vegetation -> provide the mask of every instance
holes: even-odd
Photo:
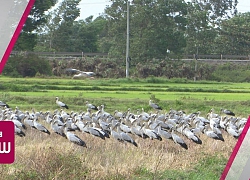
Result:
[[[16,137],[16,158],[15,163],[8,165],[0,165],[0,171],[4,179],[88,179],[200,179],[219,179],[234,146],[237,140],[226,134],[224,135],[225,142],[219,142],[202,135],[200,137],[203,141],[202,145],[194,144],[186,139],[185,140],[190,148],[185,150],[175,144],[171,141],[160,141],[145,139],[135,139],[138,143],[138,147],[118,143],[111,138],[104,141],[95,137],[77,132],[80,137],[85,140],[88,145],[87,149],[79,147],[71,143],[55,134],[49,135],[37,132],[35,129],[27,129],[25,138]],[[72,111],[86,111],[85,102],[87,100],[96,105],[105,104],[105,110],[112,113],[116,108],[120,111],[126,111],[129,107],[133,113],[138,109],[144,108],[148,112],[153,111],[148,104],[148,100],[152,99],[160,104],[164,112],[168,112],[170,108],[179,110],[183,110],[188,113],[199,111],[204,115],[213,107],[217,113],[222,107],[233,110],[237,116],[243,117],[247,117],[249,113],[249,83],[223,83],[208,81],[194,82],[181,79],[148,78],[144,79],[96,79],[92,80],[88,79],[84,80],[32,78],[9,78],[1,76],[1,89],[0,99],[8,104],[13,108],[17,106],[24,111],[32,108],[36,111],[53,111],[59,107],[55,103],[55,97],[59,96],[70,108],[68,112]],[[226,90],[230,91],[230,100],[227,93],[222,92]],[[40,122],[46,125],[49,130],[51,128],[43,122]],[[87,90],[76,88],[86,88],[90,88]],[[189,89],[190,91],[184,91],[181,89]]]
[[[79,110],[84,110],[86,100],[91,100],[95,104],[104,104],[109,111],[113,111],[117,109],[124,111],[129,107],[133,107],[133,110],[144,108],[145,110],[149,111],[148,103],[149,97],[159,102],[163,108],[167,110],[171,108],[178,109],[182,109],[188,112],[202,111],[203,113],[207,113],[212,107],[219,111],[222,107],[234,110],[238,115],[246,117],[248,116],[248,108],[250,96],[249,89],[249,83],[224,83],[203,81],[199,82],[187,81],[181,81],[181,79],[172,79],[170,80],[162,78],[132,79],[91,79],[82,80],[42,78],[11,78],[1,77],[0,89],[2,93],[0,99],[13,107],[17,106],[27,109],[36,108],[34,109],[46,111],[49,109],[56,109],[57,107],[54,101],[56,96],[62,97],[67,104],[70,104],[72,109]]]
[[[250,39],[249,28],[249,13],[237,13],[237,0],[232,0],[218,1],[203,0],[188,2],[180,0],[171,1],[156,0],[152,1],[132,1],[130,7],[130,75],[135,78],[145,78],[150,76],[172,78],[182,78],[202,80],[241,82],[249,82],[249,64],[228,64],[218,67],[218,64],[197,62],[197,72],[195,62],[182,62],[180,59],[186,54],[209,54],[248,55],[250,50],[248,39]],[[51,69],[50,71],[46,62],[32,57],[10,57],[4,74],[12,77],[41,75],[44,76],[50,76],[52,71],[53,75],[58,76],[64,76],[66,68],[76,68],[81,70],[94,71],[99,77],[108,78],[121,78],[125,77],[125,64],[124,60],[126,45],[127,5],[127,1],[123,0],[114,0],[111,5],[106,7],[104,14],[94,19],[92,15],[84,20],[77,20],[80,13],[79,6],[80,0],[69,1],[65,0],[61,1],[56,8],[50,9],[57,2],[53,0],[47,0],[41,2],[36,1],[31,13],[15,46],[15,50],[21,51],[41,51],[60,52],[64,51],[73,52],[104,52],[109,54],[107,59],[97,58],[85,58],[77,59],[72,62],[65,62],[63,59],[59,61],[50,61]],[[30,67],[25,70],[21,64],[20,66],[15,62],[17,58],[26,60],[25,67]],[[37,63],[40,67],[32,67]]]
[[[154,58],[160,59],[171,58],[179,59],[183,54],[218,54],[249,55],[249,35],[248,31],[249,23],[249,13],[237,13],[237,0],[231,0],[219,1],[203,0],[187,2],[181,0],[167,1],[160,0],[148,1],[138,1],[136,0],[130,3],[130,56],[132,60],[137,63],[143,63]],[[48,15],[44,15],[45,22],[35,29],[38,35],[34,50],[39,51],[67,51],[72,52],[76,51],[85,52],[108,52],[110,58],[115,58],[119,59],[125,56],[126,41],[127,9],[127,0],[114,0],[110,6],[106,7],[104,14],[95,19],[91,16],[85,19],[76,20],[79,15],[79,0],[71,1],[63,0],[55,10],[50,10]],[[19,48],[18,50],[28,50]]]
[[[26,50],[32,51],[36,45],[37,44],[38,34],[35,32],[48,21],[45,14],[47,10],[48,10],[56,4],[56,0],[44,0],[42,1],[35,1],[34,5],[27,19],[20,35],[21,36],[19,36],[14,48],[19,51],[28,51]],[[15,1],[18,3],[22,2],[21,0],[17,0],[19,1]]]
[[[223,82],[249,82],[250,73],[249,68],[249,62],[238,63],[234,62],[222,63],[218,62],[214,63],[199,61],[195,64],[195,60],[190,62],[178,60],[151,60],[144,63],[138,63],[132,62],[130,68],[130,78],[151,78],[152,82],[157,79],[153,77],[160,77],[168,79],[171,79],[193,80],[195,76],[197,81],[205,80]],[[116,59],[96,57],[92,58],[86,57],[80,59],[70,60],[65,59],[59,60],[53,60],[40,57],[33,54],[26,54],[28,55],[23,54],[13,55],[7,62],[2,74],[11,77],[35,77],[33,76],[42,77],[50,77],[48,76],[70,78],[74,75],[67,72],[67,68],[75,68],[84,71],[91,71],[96,73],[95,78],[125,78],[125,62],[121,59]]]
[[[149,98],[160,104],[165,113],[171,108],[190,113],[200,111],[204,115],[213,107],[217,112],[222,108],[232,109],[239,117],[247,117],[249,113],[250,98],[249,81],[250,73],[248,63],[242,65],[233,63],[219,64],[210,64],[192,61],[188,63],[180,60],[184,54],[249,54],[249,13],[237,14],[237,0],[226,0],[222,2],[217,0],[203,0],[187,2],[181,0],[161,1],[163,0],[145,1],[134,0],[130,6],[130,16],[131,78],[123,79],[125,75],[125,67],[124,60],[126,36],[126,11],[127,0],[113,0],[111,6],[106,8],[104,15],[95,19],[91,16],[84,20],[75,21],[79,15],[78,0],[71,1],[63,0],[59,6],[45,15],[46,11],[57,2],[53,0],[36,1],[33,9],[16,44],[15,49],[22,52],[27,51],[57,51],[108,52],[110,56],[106,59],[96,57],[77,59],[72,61],[43,59],[37,56],[24,54],[10,57],[1,77],[0,92],[0,99],[9,104],[13,108],[17,106],[22,110],[53,111],[59,108],[55,103],[55,96],[59,97],[69,105],[69,111],[86,111],[85,101],[100,105],[104,103],[106,111],[112,112],[116,110],[125,111],[129,108],[134,112],[138,109],[144,108],[147,112],[153,111],[148,105]],[[47,135],[37,132],[33,129],[28,129],[24,138],[16,137],[16,160],[14,164],[0,166],[1,179],[133,179],[218,179],[222,172],[237,140],[227,135],[224,136],[225,142],[219,142],[201,135],[204,144],[200,145],[187,141],[190,148],[186,151],[177,146],[171,141],[156,141],[137,139],[138,148],[114,142],[114,139],[100,140],[86,134],[78,133],[79,137],[83,138],[89,146],[86,150],[70,143],[65,139],[61,139],[55,134]],[[70,75],[65,73],[66,68],[75,68],[83,70],[94,71],[96,75],[95,79],[72,80]],[[199,81],[193,82],[195,76]],[[10,77],[25,77],[23,78],[8,78]]]
[[[2,74],[5,75],[13,77],[33,77],[37,75],[44,75],[51,76],[52,74],[52,68],[48,61],[44,59],[32,54],[27,54],[29,55],[17,55],[13,57],[9,58],[8,62],[5,66]]]
[[[218,49],[217,48],[217,53],[222,54],[230,52],[237,55],[244,54],[249,54],[249,49],[250,42],[248,39],[249,35],[249,31],[247,30],[250,26],[250,13],[243,13],[245,14],[240,14],[231,19],[224,21],[223,22],[221,26],[221,36],[220,36],[216,39],[217,45],[218,47],[224,44],[228,44],[227,45]]]
[[[59,137],[55,134],[47,135],[39,133],[32,129],[29,129],[25,138],[16,137],[16,158],[15,163],[8,165],[0,165],[0,171],[2,175],[0,179],[19,179],[23,180],[28,179],[80,179],[104,179],[106,180],[117,179],[190,179],[194,180],[198,179],[202,180],[219,179],[227,161],[227,159],[230,153],[224,153],[231,150],[236,142],[232,138],[225,136],[225,143],[216,143],[212,149],[210,144],[215,142],[203,136],[201,138],[206,142],[202,145],[195,145],[187,151],[181,149],[170,141],[155,141],[138,139],[139,146],[138,148],[116,142],[112,139],[100,140],[87,134],[79,134],[79,136],[87,142],[91,146],[86,149],[70,143],[65,139]]]

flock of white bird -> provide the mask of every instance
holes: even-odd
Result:
[[[74,131],[79,131],[90,134],[98,138],[104,139],[110,137],[122,143],[130,143],[137,147],[137,143],[134,137],[149,138],[153,140],[164,140],[162,139],[172,140],[177,144],[186,149],[188,149],[184,136],[195,143],[202,144],[202,140],[199,138],[201,133],[216,140],[224,141],[223,133],[227,133],[235,138],[239,137],[247,121],[247,118],[236,117],[234,113],[230,110],[222,109],[220,113],[216,114],[213,109],[204,117],[202,117],[200,112],[192,113],[188,114],[183,111],[179,111],[171,109],[167,113],[162,113],[162,108],[151,100],[149,100],[149,106],[153,108],[154,111],[150,113],[145,112],[143,108],[135,113],[132,113],[130,109],[123,112],[116,110],[113,113],[105,112],[104,105],[96,106],[86,101],[86,112],[76,112],[72,111],[69,113],[64,110],[70,108],[56,97],[56,103],[60,108],[60,110],[55,110],[53,113],[49,111],[45,112],[26,111],[24,112],[17,107],[13,110],[5,103],[0,101],[0,106],[2,106],[0,116],[0,121],[11,120],[15,125],[15,134],[23,138],[28,129],[29,128],[33,128],[42,133],[47,133],[48,135],[52,132],[66,138],[71,142],[83,147],[87,147],[87,145],[83,139],[79,138]],[[50,128],[48,130],[47,128],[49,124]]]

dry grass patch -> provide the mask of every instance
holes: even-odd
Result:
[[[8,165],[2,165],[0,171],[4,179],[81,179],[129,179],[138,173],[139,170],[143,168],[153,174],[171,169],[176,170],[191,170],[203,158],[217,154],[228,159],[236,143],[236,139],[224,133],[225,142],[211,139],[202,134],[200,137],[203,142],[202,145],[196,144],[183,137],[189,148],[187,151],[170,140],[165,140],[161,141],[155,140],[137,138],[135,137],[138,147],[128,144],[121,143],[111,138],[104,140],[91,135],[78,132],[75,133],[86,142],[88,148],[83,148],[71,143],[66,139],[53,133],[49,135],[39,132],[34,129],[27,129],[25,138],[16,137],[16,159],[14,164]]]

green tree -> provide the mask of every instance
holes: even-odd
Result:
[[[131,2],[130,11],[130,56],[135,60],[140,60],[150,58],[164,58],[169,55],[169,52],[176,54],[180,54],[185,46],[186,45],[184,36],[184,32],[186,24],[186,18],[187,10],[185,1],[181,0],[172,0],[168,1],[162,0],[135,0]],[[108,29],[108,36],[104,38],[104,42],[109,42],[110,47],[109,52],[111,56],[120,57],[124,56],[125,53],[126,43],[127,8],[127,1],[121,0],[114,0],[111,6],[106,8],[105,11],[106,17],[108,21],[107,25]]]
[[[38,27],[46,23],[45,12],[49,9],[56,4],[57,1],[55,0],[36,0],[30,14],[27,19],[20,35],[16,43],[14,48],[15,50],[28,51],[32,51],[35,46],[37,42],[37,35],[35,31],[39,28]]]
[[[73,46],[75,39],[75,35],[72,27],[74,23],[76,18],[80,16],[80,10],[78,6],[80,1],[81,0],[63,0],[58,6],[58,7],[48,12],[48,14],[44,17],[47,19],[47,23],[40,27],[38,31],[39,36],[37,45],[35,48],[36,51],[73,51]]]
[[[9,58],[8,62],[6,64],[2,74],[8,76],[17,77],[21,76],[22,77],[26,77],[26,76],[30,77],[34,77],[37,73],[44,75],[52,75],[52,68],[50,64],[49,65],[49,61],[39,57],[37,55],[31,54],[26,54],[28,55],[23,54],[19,54]]]
[[[70,2],[70,4],[67,4],[67,1],[64,1],[59,7],[48,13],[47,17],[48,21],[39,31],[39,42],[35,49],[35,50],[40,51],[55,51],[84,52],[97,52],[99,49],[98,42],[99,38],[105,36],[105,30],[104,28],[107,21],[104,17],[100,16],[93,20],[93,16],[90,16],[84,20],[75,21],[79,14],[79,10],[77,7],[78,1]],[[70,16],[66,16],[65,14],[70,14]]]
[[[220,28],[220,35],[217,37],[215,42],[216,48],[215,48],[217,53],[222,54],[244,55],[249,55],[250,53],[250,31],[249,33],[250,25],[250,12],[246,12],[248,13],[241,13],[237,15],[230,19],[226,20],[223,21]]]
[[[57,10],[58,12],[57,14],[61,17],[61,21],[59,26],[54,33],[53,43],[54,45],[54,49],[57,51],[74,51],[75,35],[73,30],[72,27],[77,17],[79,17],[80,13],[80,10],[78,6],[81,0],[64,0],[60,5]]]
[[[237,8],[238,0],[197,0],[192,0],[191,3],[195,5],[197,8],[195,9],[201,9],[199,10],[207,12],[207,16],[210,23],[219,25],[223,19],[226,19],[231,17],[237,14]]]
[[[217,35],[217,31],[214,27],[212,23],[210,23],[209,11],[207,10],[202,9],[200,5],[196,3],[188,3],[188,12],[187,19],[188,21],[186,31],[186,37],[187,45],[185,49],[185,53],[188,54],[210,54],[213,52],[214,48],[214,41]]]
[[[216,47],[214,43],[216,38],[218,34],[218,27],[220,27],[222,20],[227,19],[237,14],[237,6],[238,0],[223,0],[225,1],[217,0],[193,0],[188,3],[188,13],[187,18],[188,20],[186,32],[187,46],[185,50],[186,54],[210,54],[216,52]]]
[[[84,20],[80,20],[74,23],[72,27],[74,35],[75,35],[74,45],[74,51],[83,52],[96,52],[99,50],[98,43],[99,38],[105,35],[104,31],[104,27],[106,23],[106,20],[101,16],[100,16],[93,20],[93,16],[90,16]]]
[[[53,48],[53,43],[56,31],[60,26],[60,24],[62,20],[61,12],[57,9],[50,11],[45,16],[47,20],[47,22],[42,26],[40,26],[40,27],[37,32],[38,32],[39,36],[38,37],[38,41],[35,48],[33,49],[36,51],[55,51],[54,46]]]

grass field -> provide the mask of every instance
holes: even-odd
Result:
[[[120,111],[124,111],[128,108],[134,110],[143,108],[149,110],[148,101],[151,97],[160,104],[165,110],[169,110],[170,108],[187,110],[185,111],[190,112],[199,110],[207,113],[211,108],[215,108],[217,111],[223,108],[233,109],[239,116],[249,116],[248,106],[250,105],[250,83],[234,83],[202,82],[195,82],[177,79],[171,80],[161,78],[135,79],[98,79],[94,80],[50,79],[28,78],[21,78],[17,79],[11,78],[1,77],[0,91],[1,91],[0,97],[2,101],[8,102],[13,107],[17,106],[26,109],[34,108],[39,111],[41,110],[56,109],[55,98],[57,96],[72,107],[72,109],[79,110],[86,107],[84,103],[87,100],[99,105],[104,104],[108,110],[113,111],[118,108]]]
[[[237,140],[225,133],[225,142],[218,141],[208,138],[202,134],[201,138],[204,144],[198,145],[184,138],[189,147],[188,151],[169,141],[161,141],[136,138],[138,147],[120,143],[111,138],[104,140],[98,139],[90,135],[77,132],[79,136],[87,142],[88,148],[81,148],[54,134],[49,135],[38,132],[33,129],[27,129],[25,138],[16,137],[16,160],[14,164],[0,166],[1,179],[203,179],[218,179],[221,174]],[[250,84],[246,83],[191,82],[180,79],[174,79],[170,80],[161,78],[135,79],[98,79],[90,80],[54,79],[24,78],[17,79],[0,77],[0,100],[6,102],[13,108],[17,106],[24,111],[33,108],[37,111],[53,111],[59,108],[55,103],[56,95],[69,106],[69,111],[86,111],[85,100],[97,105],[105,104],[105,111],[112,113],[116,110],[126,111],[129,107],[133,113],[138,109],[144,108],[148,112],[153,111],[148,104],[148,100],[152,99],[163,107],[163,112],[168,112],[170,108],[178,110],[183,110],[188,113],[201,111],[203,116],[213,107],[218,113],[221,107],[233,110],[239,117],[248,117],[250,101]]]

